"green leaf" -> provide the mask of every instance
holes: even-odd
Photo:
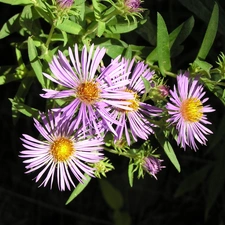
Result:
[[[181,170],[180,165],[178,161],[174,151],[170,143],[166,138],[163,132],[156,132],[155,134],[158,141],[164,150],[170,160],[177,170],[179,173]]]
[[[138,27],[138,23],[137,22],[133,22],[128,24],[130,25],[128,27],[127,23],[119,23],[115,25],[111,25],[107,26],[106,33],[110,33],[117,34],[127,33],[131,31],[136,29]]]
[[[128,168],[128,175],[129,183],[131,187],[133,186],[133,182],[134,174],[133,176],[134,171],[133,170],[134,165],[131,161],[131,163],[129,163]]]
[[[219,13],[219,9],[217,3],[215,3],[207,29],[202,43],[200,49],[198,53],[197,58],[202,59],[204,60],[208,54],[210,50],[215,39],[218,27]]]
[[[90,182],[91,178],[89,175],[85,174],[85,179],[83,179],[83,183],[79,183],[72,193],[68,199],[66,203],[66,205],[68,204],[80,194],[88,184]]]
[[[99,179],[101,189],[102,191],[103,196],[105,200],[110,207],[115,210],[119,210],[123,205],[123,198],[121,193],[106,180],[105,179],[101,179],[100,181]]]
[[[210,70],[213,66],[207,62],[205,61],[203,61],[197,58],[194,62],[194,64],[195,64],[207,73],[210,78]]]
[[[107,47],[107,53],[111,58],[115,58],[120,55],[122,55],[122,52],[123,54],[125,48],[121,46],[115,46],[117,45],[111,46],[113,45]]]
[[[146,78],[142,77],[141,78],[144,84],[145,90],[144,95],[143,93],[142,100],[140,101],[144,101],[145,100],[147,95],[149,92],[151,87],[150,83]]]
[[[24,5],[30,4],[34,3],[30,0],[0,0],[0,2],[7,4],[14,5]]]
[[[38,55],[36,47],[34,43],[34,41],[31,36],[30,38],[29,36],[28,41],[28,55],[31,65],[38,80],[42,86],[43,87],[45,87],[44,76],[43,78],[42,70],[42,66],[40,60],[38,59]]]
[[[54,23],[53,22],[53,17],[49,11],[48,8],[44,8],[46,7],[42,8],[37,6],[34,8],[35,10],[38,14],[39,15],[46,21],[50,24]]]
[[[65,20],[61,23],[56,26],[59,29],[68,33],[78,35],[82,35],[84,32],[83,28],[78,24],[68,19],[66,20]]]
[[[173,164],[179,173],[181,171],[179,162],[178,161],[174,151],[169,141],[166,140],[163,144],[163,147],[165,152],[170,160]]]
[[[97,21],[102,19],[102,15],[101,15],[103,11],[104,11],[108,8],[106,6],[102,4],[97,0],[92,0],[93,5],[94,9],[94,14]]]
[[[20,29],[20,25],[19,20],[20,14],[18,14],[20,13],[16,14],[9,19],[3,26],[0,31],[0,39],[2,39],[8,36],[14,32],[18,31]]]
[[[36,109],[26,105],[22,103],[21,103],[9,98],[9,99],[12,104],[12,109],[15,110],[16,110],[29,117],[31,117],[38,118],[39,116],[39,111]]]
[[[193,17],[190,17],[190,18],[175,29],[169,34],[169,40],[171,51],[171,52],[178,51],[178,49],[182,49],[181,48],[180,44],[187,38],[193,28],[194,24],[194,20]],[[157,49],[156,47],[147,57],[146,60],[148,64],[152,64],[158,60]],[[174,54],[172,55],[176,55],[178,54]]]
[[[171,70],[170,53],[170,47],[169,36],[166,25],[162,17],[158,12],[157,14],[157,51],[159,67],[162,74],[163,75],[165,76],[165,72]]]
[[[0,85],[1,85],[14,81],[21,79],[22,79],[24,74],[20,73],[22,74],[17,73],[17,68],[11,66],[8,66],[4,67],[0,67],[0,74],[3,74],[0,77]]]
[[[98,22],[97,35],[99,37],[101,37],[103,34],[105,30],[106,26],[105,22],[99,21]]]
[[[212,168],[212,165],[208,165],[204,167],[188,176],[185,180],[181,182],[175,193],[175,197],[179,197],[188,192],[189,192],[193,190],[203,182],[211,168]]]
[[[170,37],[170,45],[172,46],[171,49],[171,55],[175,56],[179,54],[177,54],[178,49],[181,49],[182,46],[182,49],[183,51],[183,46],[180,45],[183,43],[183,42],[190,34],[194,26],[194,18],[192,15],[190,18],[180,25],[181,28],[178,34],[174,33],[176,32],[171,32]]]
[[[32,84],[34,79],[32,78],[34,77],[28,77],[24,78],[21,82],[16,94],[13,100],[13,102],[17,102],[24,103],[25,99],[26,96],[29,91],[30,88]],[[12,113],[13,123],[15,126],[19,118],[20,114],[18,110],[13,107],[12,108]]]

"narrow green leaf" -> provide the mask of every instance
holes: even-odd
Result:
[[[180,165],[178,161],[174,151],[170,143],[168,143],[170,142],[166,140],[163,145],[164,150],[170,160],[173,164],[179,173],[181,170]]]
[[[164,150],[170,160],[177,170],[179,173],[181,170],[180,165],[178,160],[177,159],[177,158],[173,149],[170,143],[166,138],[163,132],[156,132],[155,134],[158,141]]]
[[[157,15],[157,51],[159,67],[162,74],[163,75],[165,76],[165,72],[171,70],[170,53],[170,47],[169,36],[166,25],[163,18],[162,17],[158,12]]]
[[[9,99],[12,104],[13,110],[16,110],[29,117],[31,117],[38,118],[39,116],[39,110],[36,109],[26,105],[26,104],[21,103],[9,98]]]
[[[71,34],[79,35],[83,34],[84,31],[82,27],[78,24],[68,19],[66,20],[65,20],[61,23],[56,26],[59,29]]]
[[[0,74],[3,74],[0,77],[0,85],[2,85],[13,81],[18,80],[23,78],[23,74],[21,73],[22,74],[17,73],[17,68],[12,66],[7,66],[3,67],[0,67]]]
[[[14,5],[24,5],[30,4],[34,3],[30,0],[0,0],[0,2],[7,4]]]
[[[105,179],[101,179],[100,181],[99,179],[101,189],[102,191],[103,196],[105,200],[110,207],[115,210],[120,210],[123,205],[123,199],[122,195],[119,190],[114,187]]]
[[[194,19],[195,18],[191,17],[189,19],[180,25],[169,34],[169,40],[171,51],[172,52],[176,51],[177,52],[180,48],[180,52],[182,50],[180,45],[188,36],[193,28],[194,24]],[[156,47],[147,57],[146,60],[148,64],[152,64],[158,60],[157,49]],[[173,55],[177,55],[178,54],[173,54]]]
[[[0,31],[0,39],[2,39],[8,36],[14,32],[18,31],[20,29],[20,25],[19,20],[20,14],[18,14],[20,13],[16,14],[9,19],[2,27]]]
[[[202,43],[200,49],[198,53],[197,58],[202,59],[204,60],[208,54],[210,50],[215,39],[218,27],[219,13],[219,9],[217,3],[215,3],[207,29]]]
[[[142,77],[141,78],[144,84],[145,90],[144,95],[143,93],[142,100],[140,101],[144,101],[145,100],[147,95],[149,92],[151,87],[150,83],[146,78]]]
[[[17,102],[24,103],[25,99],[26,96],[29,91],[34,79],[34,77],[25,77],[21,82],[16,94],[13,100],[13,102]],[[19,118],[20,114],[18,110],[14,107],[12,107],[12,113],[13,123],[15,126]]]
[[[194,26],[194,18],[192,15],[190,18],[183,23],[182,24],[180,31],[179,30],[178,36],[176,33],[175,36],[173,31],[170,35],[171,55],[175,56],[178,55],[179,48],[182,52],[183,50],[183,46],[181,46],[181,45],[185,39],[189,36]],[[174,38],[173,36],[174,34]]]
[[[83,183],[79,183],[72,193],[68,199],[66,203],[66,205],[68,204],[80,194],[85,188],[88,184],[90,182],[91,178],[89,175],[85,174],[85,179],[83,179]]]
[[[36,47],[34,43],[34,41],[31,36],[30,38],[29,36],[28,41],[28,55],[31,65],[38,80],[42,86],[43,87],[45,87],[44,78],[42,72],[42,66],[40,60],[38,58],[38,53]]]
[[[53,22],[53,18],[51,14],[52,13],[49,13],[48,9],[44,8],[42,8],[37,6],[34,8],[38,15],[40,16],[46,21],[50,24],[54,23]]]
[[[134,167],[133,163],[129,163],[128,168],[128,177],[130,186],[133,187],[133,180],[134,176],[133,175],[134,171],[133,170],[133,165]]]

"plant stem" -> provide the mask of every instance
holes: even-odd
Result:
[[[51,41],[52,36],[54,32],[55,28],[54,23],[51,27],[48,37],[48,38],[45,45],[46,45],[47,50]]]

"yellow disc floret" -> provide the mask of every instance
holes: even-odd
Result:
[[[128,113],[126,112],[137,111],[139,109],[139,105],[140,99],[137,93],[138,92],[135,92],[129,89],[126,89],[125,92],[129,92],[129,93],[133,94],[134,98],[133,99],[125,100],[131,103],[127,106],[130,108],[131,108],[131,110],[127,110],[119,109],[120,112],[124,112]]]
[[[182,116],[186,122],[191,122],[189,123],[196,122],[197,122],[201,119],[203,115],[203,110],[202,112],[203,107],[202,102],[197,98],[191,98],[184,100],[181,105],[180,111],[182,115]]]
[[[99,98],[100,94],[100,90],[98,86],[98,83],[91,81],[87,81],[89,82],[81,83],[77,88],[76,93],[78,98],[83,102],[87,104],[94,104]]]
[[[64,162],[68,160],[75,151],[75,149],[73,143],[70,139],[63,137],[61,137],[56,140],[55,140],[51,146],[50,151],[53,157],[56,162]]]

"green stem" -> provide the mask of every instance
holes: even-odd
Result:
[[[177,75],[171,72],[167,71],[166,70],[165,74],[171,77],[176,78]]]
[[[55,28],[54,23],[51,28],[49,33],[48,38],[45,45],[46,45],[47,50],[51,41],[52,36],[54,32]]]

